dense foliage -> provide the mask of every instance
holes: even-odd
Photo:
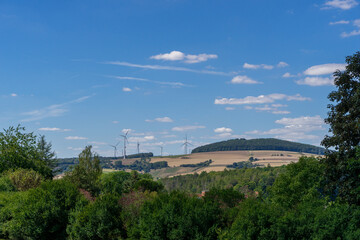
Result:
[[[243,139],[234,139],[210,144],[199,147],[192,150],[192,153],[203,152],[225,151],[248,150],[267,150],[286,151],[290,151],[307,153],[318,154],[324,154],[324,149],[322,148],[307,144],[293,142],[277,139],[272,138],[254,139],[247,140],[242,138]]]
[[[180,190],[193,193],[200,193],[201,191],[213,188],[233,188],[244,193],[251,191],[256,191],[265,193],[268,186],[271,186],[279,174],[285,171],[284,167],[273,168],[269,167],[263,168],[248,168],[233,170],[227,170],[220,172],[203,172],[200,174],[192,174],[161,179],[160,180],[164,185],[166,190],[170,191],[176,190]]]
[[[14,127],[9,127],[8,129],[4,129],[4,132],[0,132],[0,173],[8,170],[20,168],[27,169],[32,169],[36,171],[46,178],[52,178],[54,169],[56,166],[53,159],[55,155],[48,155],[47,148],[48,145],[43,137],[37,142],[36,136],[32,133],[25,133],[25,128],[20,126]]]
[[[212,161],[210,158],[209,160],[202,162],[194,164],[183,164],[179,166],[181,167],[204,167],[209,166],[212,162]]]

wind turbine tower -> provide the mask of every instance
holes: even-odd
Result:
[[[115,145],[108,145],[114,148],[114,158],[116,158],[117,148],[117,147],[120,142],[119,142]]]
[[[188,146],[191,145],[193,145],[189,142],[188,141],[187,135],[185,136],[185,140],[184,144],[181,145],[184,146],[184,151],[185,155],[188,154]]]
[[[163,156],[163,146],[160,146],[161,152],[161,156]]]
[[[140,151],[140,144],[141,143],[137,142],[137,152],[139,155]]]
[[[124,148],[123,155],[123,159],[126,159],[126,143],[128,143],[127,134],[130,132],[128,131],[124,134],[126,135],[121,135],[119,136],[123,137],[124,141]]]

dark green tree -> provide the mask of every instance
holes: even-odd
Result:
[[[90,145],[85,147],[85,148],[79,155],[79,164],[74,167],[71,172],[67,172],[66,178],[68,178],[72,182],[79,188],[84,189],[90,192],[94,195],[99,191],[97,181],[100,176],[102,172],[102,169],[100,165],[100,161],[98,155],[92,152],[92,146]]]
[[[86,201],[82,196],[74,185],[67,181],[63,180],[55,180],[53,181],[48,181],[41,184],[40,187],[32,189],[26,192],[18,192],[12,195],[9,202],[3,207],[0,207],[0,227],[4,238],[9,239],[66,239],[66,227],[68,224],[70,211],[75,207],[77,202],[84,202],[86,205]]]
[[[107,239],[122,239],[121,236],[123,236],[124,232],[122,228],[122,222],[120,217],[121,211],[121,206],[119,205],[119,201],[118,196],[114,195],[106,194],[100,196],[95,202],[91,203],[83,208],[73,212],[70,219],[70,223],[67,229],[70,239],[88,240]]]
[[[331,193],[339,197],[346,202],[360,204],[360,199],[358,196],[360,193],[360,183],[358,180],[360,173],[360,166],[359,159],[356,152],[360,142],[360,51],[346,58],[347,67],[345,71],[336,71],[334,74],[335,78],[334,82],[337,89],[329,94],[328,99],[334,103],[328,105],[329,110],[328,117],[324,121],[330,125],[329,132],[333,134],[325,137],[322,143],[328,150],[327,156],[324,161],[325,165],[326,187]]]
[[[57,166],[58,168],[58,160],[54,151],[52,151],[52,146],[51,142],[46,142],[45,137],[46,136],[42,135],[38,138],[37,147],[41,158],[46,164],[51,170],[52,168],[53,175],[57,175],[56,174],[58,171]]]

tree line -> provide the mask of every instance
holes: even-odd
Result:
[[[265,150],[286,151],[290,151],[308,153],[317,154],[321,155],[325,153],[325,148],[317,147],[312,145],[299,143],[272,138],[268,138],[252,139],[247,140],[243,138],[240,139],[233,139],[210,144],[198,147],[192,150],[192,153],[204,152],[225,151],[251,150]]]

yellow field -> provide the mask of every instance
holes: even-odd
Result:
[[[317,157],[318,155],[314,154],[300,153],[296,152],[280,151],[219,151],[217,152],[195,153],[184,156],[176,157],[153,157],[150,162],[167,161],[169,166],[171,170],[157,170],[152,172],[153,175],[157,177],[168,177],[193,173],[200,173],[203,171],[209,172],[212,171],[223,171],[226,167],[226,165],[230,165],[235,162],[248,161],[249,157],[257,158],[258,160],[254,163],[260,164],[264,166],[270,165],[271,166],[279,166],[286,165],[292,162],[297,162],[300,156],[313,156]],[[198,163],[203,162],[210,159],[213,161],[210,166],[201,168],[180,168],[179,166],[183,164],[194,164]]]

